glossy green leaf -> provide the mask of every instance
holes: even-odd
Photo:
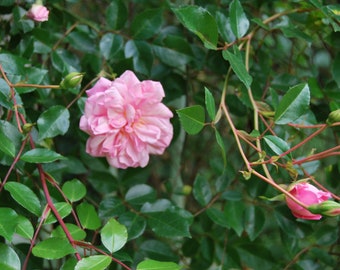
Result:
[[[5,207],[0,207],[0,235],[4,237],[7,241],[11,242],[14,233],[17,225],[18,223],[18,216],[16,212],[13,209]]]
[[[181,268],[179,265],[173,262],[163,262],[152,260],[147,260],[142,262],[137,265],[137,270],[176,270],[180,270]]]
[[[111,29],[113,30],[117,30],[122,28],[125,24],[127,20],[128,16],[128,12],[127,8],[125,4],[122,0],[112,0],[107,8],[105,13],[106,17],[106,22]]]
[[[5,270],[17,270],[21,269],[21,264],[20,259],[16,252],[9,246],[2,243],[0,243],[0,269]]]
[[[151,228],[154,233],[162,237],[191,237],[189,229],[192,222],[192,215],[188,212],[184,210],[178,209],[176,210],[169,210],[161,212],[154,212],[148,213],[148,224]]]
[[[124,203],[124,201],[120,199],[113,196],[106,196],[101,202],[98,209],[99,215],[101,218],[105,218],[114,217],[122,215],[126,211]]]
[[[28,187],[25,185],[18,182],[7,182],[5,186],[5,188],[11,195],[14,200],[27,210],[36,215],[36,216],[40,216],[41,214],[41,208],[40,201],[36,194]]]
[[[247,71],[243,62],[243,60],[241,56],[242,55],[238,53],[236,54],[232,53],[228,50],[224,50],[222,54],[223,54],[223,58],[229,62],[233,70],[242,83],[246,86],[247,89],[251,87],[252,82],[252,78]]]
[[[70,122],[69,120],[70,116],[68,109],[60,105],[56,105],[56,106],[51,107],[46,111],[43,112],[38,119],[37,122],[38,127],[39,131],[39,140],[41,140],[47,138],[52,138],[58,135],[63,135],[67,132],[69,128]]]
[[[150,259],[164,261],[178,261],[178,257],[175,253],[171,248],[171,246],[163,241],[155,240],[148,240],[143,242],[140,246],[140,250]]]
[[[133,66],[135,71],[149,76],[150,75],[153,62],[153,57],[152,50],[150,45],[144,41],[138,40],[129,40],[125,45],[124,51],[126,59],[127,58],[132,58],[133,62]]]
[[[199,202],[201,206],[205,206],[211,201],[212,197],[212,193],[210,185],[207,178],[199,174],[199,175],[196,176],[193,187],[193,194],[196,200]]]
[[[245,207],[245,205],[240,201],[229,201],[226,205],[224,210],[227,217],[227,224],[228,228],[232,228],[236,233],[239,237],[241,235],[244,229],[244,223],[243,218]]]
[[[127,228],[128,240],[136,239],[137,238],[141,236],[144,232],[146,228],[147,223],[144,217],[143,217],[132,212],[126,212],[119,216],[119,217],[118,221],[122,224]]]
[[[253,205],[251,205],[246,207],[244,217],[244,228],[248,235],[251,241],[254,241],[259,235],[263,230],[264,228],[266,217],[262,209]]]
[[[244,12],[241,4],[239,0],[233,0],[230,5],[229,7],[229,11],[231,28],[236,37],[239,38],[243,37],[247,32],[249,28],[249,21],[246,16]]]
[[[110,33],[108,33],[102,36],[99,44],[100,50],[101,55],[107,60],[112,59],[121,51],[123,50],[123,43],[124,41],[121,35],[114,34]]]
[[[145,184],[140,184],[132,187],[128,190],[125,196],[125,200],[130,203],[132,204],[136,204],[140,205],[146,203],[144,202],[153,201],[156,199],[156,192],[152,187]]]
[[[71,213],[72,209],[72,207],[69,203],[63,202],[56,202],[58,203],[54,203],[54,205],[57,211],[61,217],[62,218],[66,217],[67,216]],[[49,224],[57,222],[57,220],[55,216],[51,210],[45,221],[45,224]]]
[[[264,141],[269,148],[277,155],[280,155],[285,152],[289,150],[290,148],[287,142],[284,140],[276,136],[271,135],[267,135],[263,137]]]
[[[0,134],[1,134],[8,139],[12,140],[10,144],[14,145],[15,149],[15,152],[18,150],[22,142],[22,135],[14,125],[6,121],[2,120],[0,120]],[[9,148],[8,151],[8,153],[12,152],[12,146],[4,145],[6,138],[4,142],[2,142],[0,143],[2,146],[1,150],[4,151],[3,148]],[[13,157],[16,154],[14,153]]]
[[[102,244],[112,253],[117,251],[119,250],[126,244],[128,236],[126,227],[118,222],[118,221],[112,218],[104,225],[100,233],[101,239]]]
[[[208,208],[207,210],[207,214],[210,219],[215,223],[223,227],[228,227],[228,223],[227,220],[229,218],[226,214],[226,213],[216,208]]]
[[[21,156],[21,160],[22,160],[29,163],[48,163],[53,162],[57,160],[64,159],[65,157],[51,150],[43,148],[36,148],[26,152]]]
[[[85,197],[87,191],[85,186],[81,181],[77,179],[73,179],[64,183],[62,187],[62,190],[67,198],[72,202],[78,201]]]
[[[277,110],[276,110],[274,119],[276,124],[286,124],[290,122],[293,122],[303,115],[309,107],[310,99],[310,93],[309,88],[307,84],[299,84],[289,89],[287,93],[283,97],[278,106]]]
[[[225,167],[227,164],[226,150],[224,142],[222,137],[217,129],[213,129],[215,130],[215,135],[216,141],[220,148],[223,161]]]
[[[193,135],[199,133],[203,128],[205,124],[205,112],[203,107],[199,105],[195,105],[193,106],[184,108],[176,111],[180,119],[181,124],[184,130],[189,134]]]
[[[338,53],[335,58],[332,66],[332,72],[333,78],[336,82],[338,86],[339,89],[340,87],[340,53]]]
[[[82,203],[76,207],[76,209],[80,222],[83,227],[87,229],[94,230],[98,229],[101,225],[101,220],[100,220],[96,211],[93,205],[85,202]]]
[[[155,35],[160,31],[162,24],[163,19],[162,16],[162,10],[160,9],[148,9],[136,15],[134,19],[131,24],[131,32],[134,38],[137,39],[142,39],[144,40],[150,38]]]
[[[38,243],[33,247],[32,252],[34,256],[47,259],[59,259],[64,257],[67,255],[75,253],[76,251],[69,242],[68,239],[64,238],[51,237]]]
[[[74,270],[76,265],[78,262],[78,260],[74,257],[70,257],[70,258],[66,260],[60,269],[61,270]]]
[[[223,13],[218,11],[215,16],[218,27],[219,32],[224,41],[226,41],[230,43],[234,42],[236,39],[236,38],[231,28],[230,18],[224,15],[226,14]]]
[[[71,223],[67,223],[65,224],[73,239],[76,240],[80,241],[85,239],[87,233],[76,225]],[[51,237],[66,238],[65,232],[64,231],[61,226],[59,226],[53,230],[51,234]]]
[[[34,229],[32,224],[30,221],[30,220],[23,216],[18,216],[17,222],[18,222],[15,233],[16,232],[19,235],[26,239],[32,239],[34,234]]]
[[[107,268],[110,264],[112,260],[111,259],[109,256],[101,255],[94,255],[84,258],[78,262],[75,268],[75,270],[103,270]]]
[[[1,151],[7,155],[14,157],[15,155],[15,146],[12,141],[12,140],[7,137],[6,135],[1,132],[0,133],[0,151]]]
[[[213,120],[215,119],[216,111],[215,101],[213,96],[209,89],[205,87],[205,104],[209,117]]]
[[[197,35],[202,41],[205,47],[209,49],[217,49],[218,33],[218,29],[217,24],[214,18],[207,10],[199,6],[191,5],[172,9],[175,14],[181,23],[190,31]]]

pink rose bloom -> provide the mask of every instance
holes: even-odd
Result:
[[[100,78],[96,84],[92,88],[87,91],[88,98],[85,104],[85,111],[80,120],[80,129],[84,131],[90,135],[86,145],[86,152],[93,156],[106,157],[110,165],[117,168],[138,167],[144,167],[148,164],[149,158],[149,154],[161,155],[170,143],[173,135],[173,129],[169,119],[174,115],[161,101],[164,96],[164,91],[162,85],[158,82],[149,80],[139,81],[135,74],[131,71],[126,71],[118,78],[113,81],[104,78]]]
[[[318,189],[314,186],[310,184],[305,182],[301,182],[293,186],[293,188],[289,190],[290,195],[291,194],[300,201],[306,205],[309,206],[313,204],[317,204],[327,200],[331,198],[331,193],[323,191]],[[289,207],[295,217],[303,219],[313,220],[317,220],[321,219],[322,215],[312,213],[306,209],[296,203],[288,197],[286,197],[287,206]]]
[[[48,19],[49,11],[45,6],[38,4],[33,4],[30,10],[28,11],[27,16],[28,17],[33,20],[36,21],[40,22],[47,21]]]

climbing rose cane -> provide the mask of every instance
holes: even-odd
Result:
[[[149,161],[149,154],[161,155],[170,143],[173,135],[173,129],[169,119],[174,115],[161,101],[164,96],[164,90],[159,82],[149,80],[139,81],[135,74],[131,71],[125,71],[121,76],[113,81],[101,77],[96,84],[92,88],[87,91],[88,98],[86,101],[84,114],[80,120],[80,129],[84,131],[90,135],[86,145],[86,152],[93,156],[106,157],[109,164],[114,167],[118,168],[137,167],[145,167]]]
[[[47,21],[48,19],[49,14],[49,10],[44,6],[39,4],[33,4],[29,11],[28,10],[27,17],[35,21],[40,22]]]
[[[300,201],[308,206],[315,204],[318,204],[331,198],[331,193],[323,191],[318,189],[314,186],[305,182],[301,182],[294,185],[288,192]],[[312,220],[317,220],[321,219],[322,215],[318,214],[314,214],[309,211],[298,204],[288,197],[286,197],[287,206],[289,207],[295,217],[303,219]]]

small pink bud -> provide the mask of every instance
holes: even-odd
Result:
[[[308,206],[312,205],[319,204],[331,198],[331,193],[323,191],[318,189],[314,186],[306,182],[298,182],[289,189],[289,193],[295,197],[299,201]],[[287,205],[290,209],[295,217],[303,219],[312,220],[318,220],[323,217],[319,213],[315,214],[296,203],[292,199],[287,196],[286,199]]]
[[[45,6],[38,4],[33,4],[31,8],[27,13],[27,17],[35,21],[40,22],[47,21],[48,19],[49,11]]]

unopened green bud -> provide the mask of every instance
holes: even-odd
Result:
[[[24,134],[28,134],[32,129],[35,124],[29,123],[24,124],[22,127],[22,131],[23,129]]]
[[[184,185],[182,189],[182,190],[183,195],[190,195],[191,191],[192,191],[192,187],[189,185]]]
[[[320,214],[328,216],[336,216],[340,215],[340,204],[336,202],[331,200],[329,200],[322,202],[322,203],[310,205],[308,208],[308,210],[314,214]]]
[[[331,112],[328,117],[326,121],[327,124],[330,125],[336,122],[340,122],[340,109],[338,109],[336,110]]]
[[[84,74],[84,73],[75,72],[71,72],[64,78],[60,84],[60,87],[63,89],[73,88],[80,84],[83,78]]]

